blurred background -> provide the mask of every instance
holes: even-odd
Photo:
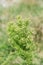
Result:
[[[0,57],[1,61],[0,59],[0,65],[4,60],[7,55],[8,55],[8,51],[6,50],[9,50],[7,44],[8,43],[7,38],[8,38],[6,32],[7,34],[6,29],[6,24],[10,21],[15,21],[15,17],[19,15],[22,16],[23,19],[28,18],[32,21],[31,22],[30,28],[32,29],[33,33],[33,39],[35,43],[38,47],[37,51],[38,49],[38,54],[41,60],[41,62],[39,61],[40,62],[39,65],[43,65],[43,0],[0,0]],[[5,53],[5,51],[6,51],[6,52]],[[37,63],[37,60],[36,61]]]

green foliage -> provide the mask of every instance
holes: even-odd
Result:
[[[20,15],[24,17],[22,18],[29,17],[32,21],[32,27],[34,24],[33,23],[36,21],[35,25],[37,23],[38,25],[38,19],[43,22],[43,4],[42,6],[43,2],[43,1],[39,0],[42,2],[40,2],[37,0],[38,1],[37,4],[31,5],[27,5],[23,3],[21,3],[18,7],[18,4],[15,5],[15,4],[9,7],[5,7],[5,9],[1,4],[0,7],[0,65],[29,65],[30,62],[30,65],[32,65],[32,64],[32,61],[30,61],[34,58],[32,57],[36,54],[38,55],[35,55],[40,57],[42,56],[38,56],[40,55],[36,53],[34,54],[32,53],[35,51],[32,51],[36,49],[35,43],[37,44],[36,42],[38,41],[36,41],[34,44],[33,41],[32,42],[31,38],[32,33],[31,35],[32,32],[30,30],[29,24],[30,24],[29,20],[28,19],[28,23],[29,21],[28,26],[26,26],[26,28],[28,31],[24,34],[23,32],[25,30],[24,28],[23,31],[21,29],[20,28],[23,28],[25,25],[24,24],[26,23],[23,22],[27,20],[23,20],[21,19],[22,22],[21,23],[24,23],[22,26],[21,25],[19,22],[19,26],[18,28],[18,23],[20,18],[20,16],[18,20],[17,18],[15,22],[11,22],[8,24],[8,30],[9,28],[8,32],[9,36],[8,34],[9,38],[7,41],[8,36],[7,38],[6,31],[5,27],[6,29],[6,25],[10,20],[14,20],[15,16]],[[41,59],[41,64],[37,64],[37,62],[40,63],[39,59],[37,60],[34,59],[35,63],[34,61],[35,64],[33,64],[34,65],[43,65],[43,59]],[[37,51],[40,51],[43,50],[43,43],[42,45],[43,41],[42,40],[42,42],[40,45],[38,42],[38,46],[42,49],[40,50],[41,49],[37,49]],[[11,28],[13,30],[17,30],[17,32],[11,31]],[[17,61],[18,62],[20,63],[13,63],[15,61],[17,60]],[[26,35],[29,39],[25,38],[25,34]],[[23,34],[24,35],[23,38],[22,37],[22,32]],[[11,54],[9,53],[13,53],[14,51],[14,54]],[[4,23],[5,29],[3,26]],[[14,24],[14,28],[12,27]],[[22,40],[18,40],[19,38]],[[15,38],[16,40],[12,39]],[[40,36],[39,33],[38,35]],[[17,57],[20,56],[19,58]],[[12,23],[12,25],[10,24]],[[9,39],[9,43],[8,41]],[[28,40],[28,44],[27,42]],[[16,54],[15,52],[16,50]],[[39,53],[41,52],[37,52]],[[16,59],[20,59],[18,60]],[[27,33],[29,34],[26,34]],[[34,38],[34,35],[33,36]]]
[[[9,45],[13,48],[13,52],[17,51],[16,52],[16,54],[18,54],[25,62],[21,65],[26,65],[24,64],[28,65],[32,65],[32,62],[33,52],[36,48],[35,44],[33,42],[32,37],[31,39],[32,33],[29,28],[29,23],[31,22],[27,19],[25,19],[25,20],[18,16],[16,20],[14,21],[16,22],[12,22],[8,23],[8,29],[7,27],[8,31],[8,35],[9,39],[8,37]],[[18,58],[18,60],[19,60],[19,59]],[[17,65],[18,65],[18,64],[17,63]]]

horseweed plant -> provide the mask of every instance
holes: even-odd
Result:
[[[33,43],[33,40],[31,39],[31,36],[32,36],[32,32],[30,31],[30,29],[29,29],[29,24],[30,24],[30,22],[29,19],[23,19],[20,17],[18,16],[17,19],[15,20],[15,22],[10,22],[8,23],[8,27],[7,30],[8,30],[8,40],[11,47],[13,48],[14,51],[13,52],[16,52],[26,62],[23,64],[22,65],[32,65],[33,52],[35,49],[36,47],[35,44]],[[17,64],[18,65],[18,64]],[[21,64],[20,65],[21,65]]]

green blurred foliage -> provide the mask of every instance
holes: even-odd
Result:
[[[23,19],[18,16],[16,21],[14,22],[12,22],[8,23],[8,29],[7,27],[8,31],[8,33],[9,39],[8,37],[9,45],[13,48],[13,52],[17,52],[15,53],[18,54],[26,63],[26,65],[32,65],[32,62],[33,58],[32,57],[34,56],[33,51],[37,50],[36,49],[36,45],[34,44],[32,39],[31,38],[32,33],[29,29],[29,22],[30,24],[29,20],[24,19],[26,20],[21,20]],[[19,60],[19,59],[18,58],[18,60]],[[18,65],[18,64],[17,63],[17,65]]]
[[[34,25],[34,22],[38,23],[38,21],[36,21],[36,19],[34,19],[34,17],[38,17],[40,21],[42,20],[43,23],[43,20],[42,19],[43,19],[43,6],[42,7],[39,4],[30,5],[28,4],[27,6],[26,4],[23,3],[20,4],[20,6],[15,6],[15,4],[7,8],[7,7],[5,8],[3,6],[0,6],[0,65],[14,65],[12,62],[13,60],[15,61],[15,56],[18,57],[19,56],[19,53],[18,52],[14,53],[16,55],[10,54],[10,52],[15,51],[14,47],[12,46],[13,45],[13,43],[9,44],[9,42],[8,42],[8,36],[7,36],[7,32],[6,32],[6,24],[10,21],[12,22],[15,21],[15,18],[17,15],[21,15],[23,17],[23,20],[25,17],[29,17],[33,19],[32,21],[32,25],[30,27],[32,27]],[[21,63],[21,61],[20,61],[20,64],[15,63],[15,65],[26,65],[27,64],[26,61],[24,61],[25,56],[28,57],[27,55],[29,54],[27,53],[27,55],[25,55],[25,52],[23,50],[21,51],[21,50],[19,52],[22,52],[20,53],[20,59],[23,58],[22,60],[23,62]],[[23,46],[24,46],[24,43],[21,42],[26,42],[26,40],[25,41],[24,40],[22,41],[21,39],[20,43],[22,43],[22,47],[24,48]],[[17,45],[17,47],[15,48],[20,49],[19,47],[21,46],[21,44]],[[41,62],[42,64],[39,64],[39,65],[43,65],[43,58],[41,59]],[[14,26],[15,27],[15,29],[18,29],[18,25],[16,25]],[[42,45],[42,47],[41,47],[43,49],[43,45],[42,44],[37,44],[41,46]],[[24,29],[21,30],[20,28],[19,32],[21,32],[23,30],[24,31]],[[10,26],[13,26],[15,23],[11,25],[10,25],[11,23],[9,23]],[[27,44],[26,51],[28,51],[27,47],[29,46]],[[15,36],[15,39],[18,39],[18,37]],[[13,36],[14,33],[11,32],[12,33],[11,36]],[[33,47],[33,42],[32,42],[32,45],[29,45]],[[5,25],[5,28],[3,27],[3,24]],[[22,34],[22,33],[19,33],[20,36],[22,36],[22,35],[20,35],[20,34]],[[31,34],[29,33],[29,36],[31,36]],[[13,38],[11,41],[13,41],[14,42]],[[29,41],[27,40],[28,42],[31,42],[30,40]],[[39,55],[36,52],[37,56]],[[36,61],[36,65],[38,65]],[[30,57],[30,59],[33,57]],[[7,61],[7,58],[8,58],[8,61]],[[21,54],[23,53],[24,55]],[[19,25],[21,25],[20,23]],[[33,49],[31,48],[31,50]],[[35,65],[34,63],[33,65]],[[40,19],[41,16],[41,19]],[[25,26],[25,25],[22,25]],[[30,32],[30,31],[27,31]],[[33,21],[34,20],[34,22]],[[17,26],[17,28],[16,27]],[[12,27],[11,28],[12,29]],[[25,34],[24,35],[25,36]],[[34,45],[34,46],[36,46]],[[34,47],[34,48],[36,48]],[[27,58],[27,59],[29,59]],[[17,23],[18,24],[18,23]],[[35,24],[36,25],[36,24]],[[36,31],[37,32],[37,31]],[[24,38],[23,38],[24,39]],[[10,40],[10,39],[9,39]],[[18,40],[17,40],[18,41]],[[37,41],[36,41],[37,42]],[[42,42],[43,43],[43,42]],[[35,43],[34,43],[35,44]],[[26,45],[25,45],[26,46]],[[17,47],[18,47],[18,48]],[[21,48],[22,49],[22,48]],[[31,53],[32,54],[32,53]],[[34,55],[34,54],[33,54]],[[25,56],[24,55],[25,55]],[[30,56],[30,55],[29,55]],[[13,59],[14,58],[14,59]],[[39,59],[38,59],[39,60]],[[32,65],[32,64],[31,64]]]

